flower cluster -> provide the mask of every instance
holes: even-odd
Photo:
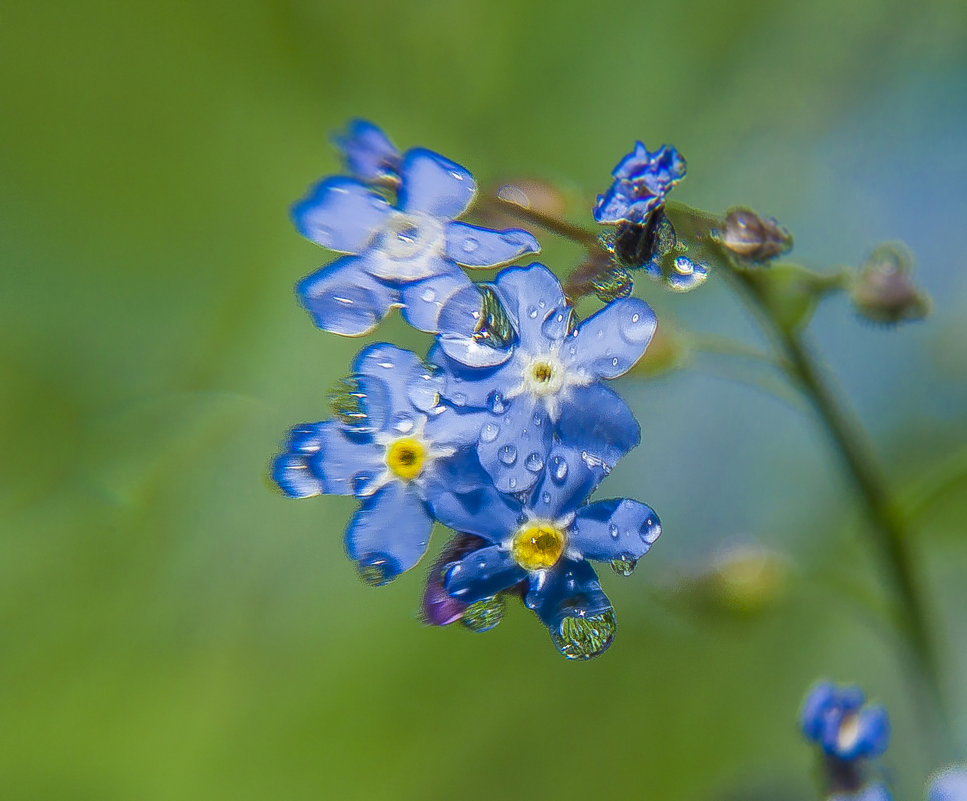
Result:
[[[568,658],[589,659],[609,647],[615,630],[614,611],[589,560],[608,562],[617,573],[628,575],[661,533],[659,520],[652,508],[632,499],[588,500],[619,459],[640,441],[639,425],[625,402],[604,383],[625,374],[642,356],[657,326],[653,311],[637,297],[619,297],[580,321],[554,273],[541,264],[506,267],[487,283],[472,283],[462,268],[497,267],[540,250],[527,230],[493,230],[458,221],[476,194],[474,177],[464,167],[422,147],[400,153],[376,126],[357,120],[337,141],[350,175],[321,180],[291,211],[297,229],[312,241],[345,255],[299,282],[296,293],[318,327],[343,336],[369,333],[394,306],[412,326],[435,336],[426,358],[384,342],[365,347],[332,397],[333,419],[294,427],[273,467],[273,478],[284,494],[297,499],[323,494],[353,495],[360,503],[344,535],[346,549],[365,581],[381,585],[415,566],[427,550],[434,521],[456,532],[429,575],[424,604],[425,619],[439,625],[461,620],[474,630],[487,630],[500,620],[505,597],[516,595],[545,623],[556,646]],[[684,164],[673,150],[664,151],[644,182],[650,194],[636,201],[658,208],[668,188],[684,174]],[[637,181],[631,161],[621,180]]]

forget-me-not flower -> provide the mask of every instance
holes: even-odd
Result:
[[[283,453],[275,460],[272,477],[286,496],[300,498],[323,494],[353,495],[363,503],[350,522],[345,539],[347,553],[358,564],[365,579],[382,584],[414,566],[425,553],[433,522],[426,498],[436,481],[458,490],[468,490],[486,479],[472,453],[461,453],[458,429],[450,425],[453,413],[438,404],[438,380],[414,354],[383,342],[364,349],[354,363],[361,412],[348,422],[334,420],[298,426],[291,431]]]
[[[399,170],[400,183],[395,206],[360,180],[344,177],[327,178],[313,187],[305,198],[294,205],[291,216],[300,233],[324,247],[347,254],[300,281],[296,292],[318,327],[334,333],[353,336],[370,332],[392,306],[402,306],[405,319],[418,329],[435,333],[441,305],[457,290],[471,283],[459,266],[494,267],[540,250],[536,239],[524,230],[495,231],[455,221],[468,207],[476,192],[474,178],[465,168],[429,150],[415,148],[402,155]]]
[[[480,295],[474,287],[460,291],[441,312],[439,342],[429,357],[442,368],[445,380],[444,397],[456,406],[475,436],[480,462],[502,492],[521,492],[533,486],[544,468],[555,435],[568,444],[583,446],[586,459],[603,463],[608,469],[641,438],[637,421],[622,399],[599,381],[618,377],[631,368],[644,353],[657,324],[649,305],[636,298],[620,298],[572,328],[572,312],[557,278],[544,266],[536,263],[526,268],[514,267],[501,271],[493,285],[516,333],[517,342],[504,350],[477,345],[467,335],[480,311]],[[476,367],[459,361],[476,361],[470,347],[494,354],[492,366]]]
[[[841,760],[848,761],[879,756],[886,750],[890,734],[889,718],[885,709],[878,705],[866,705],[865,695],[859,687],[838,687],[829,682],[821,682],[811,690],[804,704],[801,714],[801,729],[805,736],[818,744],[826,754]]]
[[[466,604],[482,601],[521,583],[525,589],[524,602],[547,626],[558,645],[568,637],[568,626],[575,620],[601,619],[614,613],[587,559],[614,563],[626,575],[657,539],[661,531],[659,519],[651,508],[634,500],[618,499],[585,503],[605,471],[588,466],[577,449],[558,443],[537,484],[530,493],[506,494],[489,485],[467,493],[439,487],[429,497],[436,519],[455,530],[481,538],[488,543],[455,561],[445,574],[444,587],[451,596]],[[590,651],[561,649],[566,656],[585,658],[605,650],[613,633],[613,619],[606,640]]]
[[[633,151],[625,156],[613,170],[614,181],[605,195],[599,195],[593,211],[594,218],[598,223],[607,224],[629,223],[643,224],[654,209],[663,205],[667,194],[686,174],[686,161],[673,146],[663,145],[652,154],[641,142],[637,142]]]
[[[945,769],[933,777],[928,788],[926,801],[967,801],[967,765],[957,765]]]
[[[369,183],[380,183],[395,184],[399,179],[399,168],[402,155],[381,129],[372,123],[361,119],[354,119],[347,125],[346,132],[333,137],[334,144],[341,152],[348,172],[359,180]]]

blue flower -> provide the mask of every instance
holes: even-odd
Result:
[[[478,440],[477,451],[481,463],[501,492],[522,492],[535,485],[544,467],[555,435],[568,444],[582,447],[588,457],[608,469],[640,440],[640,427],[625,402],[599,381],[618,377],[631,368],[644,352],[657,326],[654,314],[644,301],[634,298],[618,299],[572,329],[572,311],[555,276],[542,264],[504,269],[497,277],[494,287],[516,333],[516,342],[505,350],[478,344],[469,333],[480,314],[481,298],[475,287],[459,291],[440,316],[441,337],[429,358],[442,368],[445,386],[441,394],[456,406]],[[477,351],[487,357],[491,366],[473,367],[464,362],[482,362]]]
[[[967,765],[957,765],[945,769],[933,778],[928,788],[926,801],[967,801]]]
[[[801,715],[801,729],[806,737],[820,745],[824,752],[841,760],[847,761],[878,756],[886,750],[890,734],[890,727],[887,711],[880,705],[865,705],[865,696],[859,688],[854,686],[840,688],[828,682],[822,682],[814,687],[807,697]]]
[[[275,460],[271,476],[287,497],[303,498],[321,494],[353,495],[363,503],[346,530],[345,548],[367,580],[380,585],[414,566],[425,552],[433,522],[425,497],[437,481],[465,492],[486,479],[471,452],[460,451],[459,429],[450,425],[454,415],[438,403],[438,381],[415,354],[385,343],[378,343],[361,351],[354,364],[358,412],[346,418],[298,426],[291,431],[284,450]]]
[[[400,184],[396,207],[359,180],[343,177],[325,178],[292,208],[292,218],[300,234],[332,250],[348,254],[301,280],[296,291],[318,327],[334,333],[353,336],[370,332],[393,306],[402,306],[406,321],[421,330],[435,332],[440,308],[453,292],[471,283],[459,266],[490,267],[508,263],[527,253],[537,252],[540,246],[531,234],[522,230],[494,231],[454,221],[467,209],[476,192],[474,179],[466,169],[426,149],[409,150],[400,162]]]
[[[333,137],[334,143],[342,153],[347,170],[359,180],[369,183],[386,183],[393,184],[398,181],[401,153],[386,136],[381,129],[366,120],[354,119],[347,126],[345,134],[339,134]]]
[[[588,658],[606,650],[614,633],[613,609],[587,559],[612,562],[621,573],[629,574],[639,558],[646,553],[662,531],[657,515],[647,506],[634,500],[618,499],[585,503],[605,472],[587,464],[578,448],[558,444],[532,493],[504,494],[492,486],[482,486],[466,494],[447,487],[436,487],[429,497],[436,519],[454,530],[484,539],[487,544],[456,560],[445,573],[444,587],[451,596],[465,604],[483,601],[520,584],[526,604],[545,623],[559,649],[569,658]]]
[[[893,801],[893,796],[887,787],[879,783],[874,783],[866,786],[862,789],[852,793],[837,793],[828,797],[827,801]]]
[[[686,162],[674,147],[663,144],[655,153],[650,153],[641,142],[637,142],[634,150],[625,156],[613,171],[614,182],[605,195],[599,195],[593,213],[594,219],[601,224],[614,224],[624,222],[641,224],[645,222],[652,211],[664,204],[667,193],[686,175]]]

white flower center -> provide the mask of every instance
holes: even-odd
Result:
[[[434,260],[445,252],[445,233],[443,223],[438,219],[426,214],[395,211],[387,219],[376,245],[371,272],[379,278],[413,280],[434,274]]]
[[[531,358],[526,362],[522,375],[523,390],[529,392],[538,397],[557,394],[562,389],[566,382],[566,374],[564,366],[556,356],[546,354]]]
[[[853,747],[860,735],[860,719],[858,714],[854,713],[849,713],[842,719],[836,739],[837,748],[842,751],[846,751]]]

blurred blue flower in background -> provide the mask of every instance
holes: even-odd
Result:
[[[889,789],[884,785],[879,783],[872,783],[853,793],[837,793],[828,797],[827,801],[893,801],[893,796]]]
[[[885,709],[878,705],[866,705],[865,695],[859,687],[853,686],[840,688],[829,682],[821,682],[813,688],[807,697],[801,713],[801,730],[806,737],[820,745],[825,753],[838,759],[846,761],[879,756],[886,750],[890,735],[889,719]]]
[[[942,771],[933,778],[928,788],[926,801],[967,801],[967,765],[956,765]]]

